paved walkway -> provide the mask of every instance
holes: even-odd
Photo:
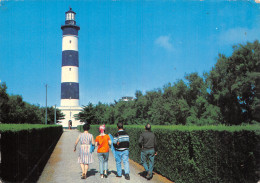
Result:
[[[90,164],[87,176],[87,179],[81,179],[81,170],[80,166],[77,161],[78,152],[73,152],[74,143],[79,133],[77,130],[64,130],[64,131],[52,154],[43,171],[37,183],[72,183],[91,182],[118,183],[125,182],[144,183],[149,181],[138,174],[144,170],[142,166],[130,160],[130,181],[125,179],[123,175],[121,179],[116,177],[116,167],[115,160],[112,153],[110,151],[108,166],[108,178],[100,179],[99,168],[99,161],[98,163],[96,148],[94,155],[94,163]],[[155,173],[153,179],[148,182],[155,183],[174,183],[167,179]]]

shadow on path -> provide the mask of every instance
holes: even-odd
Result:
[[[88,177],[93,176],[97,175],[95,174],[99,172],[95,169],[90,169],[89,171],[88,169],[87,176]]]

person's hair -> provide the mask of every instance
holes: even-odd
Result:
[[[90,129],[90,125],[87,123],[86,122],[83,126],[83,129],[84,131],[88,131]]]
[[[117,125],[118,129],[123,129],[123,123],[122,122],[118,122]]]
[[[148,122],[145,127],[146,130],[151,131],[151,126]]]
[[[98,129],[99,131],[100,132],[101,132],[100,127],[104,126],[102,125],[100,125]],[[106,129],[105,131],[105,126],[103,130],[105,134]]]

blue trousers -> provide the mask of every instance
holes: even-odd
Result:
[[[121,161],[123,161],[124,166],[125,174],[129,174],[130,173],[129,166],[129,150],[126,150],[122,151],[115,151],[115,158],[116,162],[117,174],[118,176],[122,176],[122,172]]]
[[[104,174],[103,171],[108,169],[108,162],[109,152],[105,153],[98,153],[99,165],[100,170],[100,174]]]
[[[154,172],[153,171],[154,165],[154,160],[155,154],[154,156],[155,152],[154,149],[150,149],[152,150],[142,150],[141,153],[141,163],[143,166],[145,170],[146,171],[150,173]],[[147,163],[148,160],[148,165]],[[148,166],[149,163],[149,168]]]

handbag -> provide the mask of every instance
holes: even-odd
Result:
[[[112,143],[111,146],[111,150],[115,158],[115,149],[113,145],[113,137],[110,133],[109,136]]]
[[[90,152],[93,153],[95,149],[95,145],[91,144],[90,147]]]

